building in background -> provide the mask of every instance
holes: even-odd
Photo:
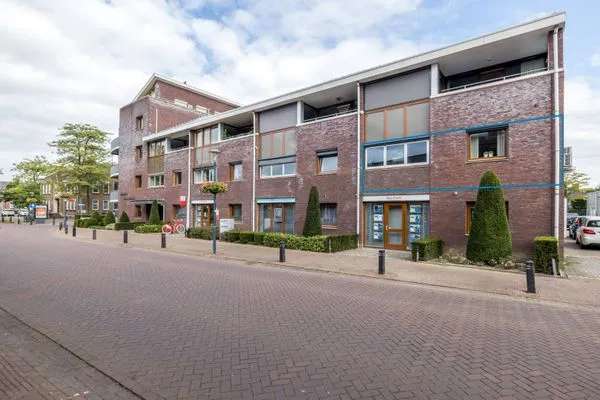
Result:
[[[587,206],[587,210],[586,215],[591,216],[600,216],[600,191],[596,191],[594,192],[590,192],[586,194]]]
[[[559,13],[443,48],[382,65],[241,107],[234,103],[174,81],[153,76],[131,103],[121,109],[118,154],[119,209],[127,211],[132,219],[147,219],[150,202],[158,199],[164,218],[186,217],[188,226],[209,226],[213,204],[212,197],[201,192],[201,184],[215,180],[228,182],[230,191],[219,196],[218,215],[234,219],[237,228],[246,230],[301,233],[311,185],[319,188],[323,229],[328,234],[356,232],[362,245],[406,250],[417,237],[440,236],[448,247],[462,250],[466,244],[480,177],[486,171],[493,170],[501,179],[515,252],[530,252],[535,235],[553,235],[562,239],[564,201],[562,189],[563,37],[565,14]]]
[[[42,179],[41,186],[41,192],[49,217],[56,217],[73,216],[77,214],[88,214],[96,211],[103,214],[111,210],[110,206],[109,197],[111,184],[108,182],[94,186],[91,190],[90,195],[90,209],[88,210],[86,204],[84,195],[78,196],[76,188],[64,188],[60,183],[60,178],[55,174],[51,174]]]

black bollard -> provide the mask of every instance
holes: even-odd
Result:
[[[66,236],[68,233],[68,225],[66,224],[64,226],[64,230]]]
[[[123,243],[126,244],[128,243],[128,232],[129,231],[125,230],[123,232]]]
[[[53,215],[52,221],[52,225],[55,226],[56,219]]]
[[[280,241],[279,254],[279,262],[285,262],[286,260],[285,249],[286,249],[285,245],[285,241],[281,240],[283,241]]]
[[[61,221],[59,224],[59,231],[62,231],[63,227],[63,223]]]
[[[533,261],[529,260],[526,264],[526,275],[527,289],[527,293],[536,293],[535,280],[535,271]]]
[[[13,216],[10,216],[9,218],[9,222],[12,223],[13,223]]]
[[[378,274],[385,274],[385,251],[386,250],[382,249],[377,253],[379,253],[378,258]]]
[[[72,237],[76,237],[76,224],[73,224],[72,231]]]
[[[166,248],[166,235],[165,233],[161,233],[161,248]]]
[[[1,218],[1,222],[4,223],[4,217],[3,213],[0,217]]]
[[[92,239],[95,240],[97,239],[97,233],[96,229],[93,229],[92,234]]]
[[[20,218],[18,215],[17,220],[17,224],[20,224],[21,223]]]
[[[33,225],[34,220],[32,217],[29,222],[30,222],[30,225]]]

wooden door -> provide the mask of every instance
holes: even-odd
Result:
[[[384,247],[390,249],[405,250],[407,247],[407,205],[403,203],[384,203]]]

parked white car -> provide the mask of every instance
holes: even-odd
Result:
[[[13,216],[15,215],[15,211],[12,209],[3,209],[1,215],[4,216]]]
[[[593,245],[600,245],[600,217],[593,217],[588,216],[583,219],[582,224],[578,229],[576,235],[576,241],[582,249],[588,246]]]
[[[29,214],[29,210],[25,208],[24,209],[20,209],[19,211],[19,215],[22,216],[28,216]]]

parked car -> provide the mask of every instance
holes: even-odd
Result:
[[[1,215],[4,216],[14,216],[15,214],[15,213],[14,209],[3,209]]]
[[[577,235],[577,231],[582,222],[582,221],[584,217],[580,216],[576,217],[569,227],[569,234],[570,238],[576,240]]]
[[[29,214],[29,210],[25,208],[24,209],[20,209],[19,211],[19,215],[22,216],[28,216]]]
[[[600,245],[600,217],[585,217],[582,222],[582,224],[577,231],[576,241],[582,249],[588,246],[593,245]]]

